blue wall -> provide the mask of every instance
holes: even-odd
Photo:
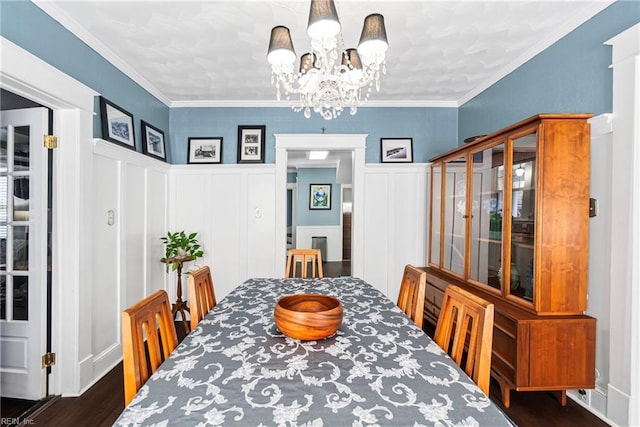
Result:
[[[186,164],[188,137],[218,136],[223,138],[222,163],[236,163],[237,155],[237,125],[266,125],[266,134],[265,163],[275,162],[275,145],[274,134],[283,133],[321,133],[324,127],[326,133],[357,133],[368,134],[365,162],[370,163],[380,163],[380,138],[393,137],[413,137],[414,162],[425,162],[429,158],[456,146],[457,136],[458,110],[454,108],[371,108],[361,107],[354,117],[347,112],[336,119],[327,121],[316,115],[307,120],[302,113],[297,113],[288,108],[172,108],[170,113],[171,145],[171,163]]]
[[[236,163],[237,125],[266,125],[265,163],[274,163],[275,157],[273,133],[321,133],[323,127],[327,133],[368,133],[366,163],[378,163],[380,159],[380,137],[413,137],[414,162],[422,162],[459,144],[468,136],[489,133],[540,112],[590,112],[596,114],[612,111],[612,84],[610,47],[602,45],[608,39],[640,21],[640,0],[619,0],[546,50],[459,108],[360,108],[355,117],[346,112],[336,120],[326,121],[317,116],[307,119],[287,108],[169,108],[116,68],[36,6],[28,1],[0,1],[0,34],[30,52],[98,92],[115,104],[133,113],[137,148],[141,151],[140,120],[144,120],[165,131],[167,161],[179,164],[186,163],[188,137],[205,136],[223,136],[223,163]],[[95,98],[94,137],[101,137],[99,103]]]
[[[551,46],[459,108],[459,135],[461,141],[470,136],[491,133],[511,124],[539,113],[592,113],[596,115],[612,111],[612,72],[609,67],[611,63],[611,47],[602,43],[640,21],[640,1],[636,0],[616,2]]]
[[[144,120],[164,131],[168,152],[170,143],[169,122],[169,108],[132,80],[35,5],[28,1],[8,1],[0,0],[0,35],[91,88],[112,102],[133,114],[136,144],[138,151],[142,151],[142,144],[140,120]],[[101,138],[100,112],[99,101],[96,96],[94,107],[94,137]]]
[[[297,226],[316,226],[339,225],[341,217],[341,185],[336,183],[336,168],[304,168],[298,170],[298,196],[296,209],[297,213]],[[310,202],[310,184],[332,184],[331,191],[331,210],[312,210],[309,208]]]

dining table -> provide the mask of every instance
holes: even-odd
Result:
[[[184,339],[142,387],[115,422],[117,426],[467,426],[514,426],[513,422],[477,386],[473,381],[437,344],[387,297],[366,281],[353,277],[315,279],[252,278],[239,285],[217,304]],[[328,295],[339,299],[343,307],[343,321],[336,333],[324,339],[305,341],[288,337],[279,330],[274,321],[274,307],[282,296],[303,293]]]

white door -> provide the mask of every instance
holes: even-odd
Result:
[[[45,398],[46,388],[46,369],[42,369],[42,358],[46,348],[46,326],[47,212],[47,150],[43,146],[43,136],[47,131],[48,111],[44,107],[0,112],[0,375],[2,396],[33,400]]]

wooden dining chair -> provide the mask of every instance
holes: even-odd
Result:
[[[445,291],[434,337],[434,341],[449,354],[456,363],[461,366],[464,370],[487,396],[489,395],[490,376],[494,315],[494,305],[473,294],[453,285],[449,285]]]
[[[122,316],[122,339],[125,406],[129,403],[148,378],[169,355],[177,345],[178,341],[173,317],[167,293],[163,290],[159,290],[123,311]]]
[[[293,278],[295,277],[308,278],[308,263],[311,262],[311,273],[310,278],[323,278],[322,259],[321,251],[318,249],[290,249],[288,252],[285,276],[287,278]],[[297,276],[297,267],[299,261],[301,267],[300,276]]]
[[[405,265],[398,298],[397,305],[406,315],[410,317],[420,329],[423,325],[423,319],[426,284],[426,272],[419,269],[411,265]]]
[[[191,329],[193,330],[207,313],[217,304],[215,294],[213,283],[210,270],[208,266],[204,266],[188,274],[188,287],[190,306]]]

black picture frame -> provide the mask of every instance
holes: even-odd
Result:
[[[142,120],[141,120],[143,148],[143,153],[149,156],[166,162],[166,152],[164,132],[158,128]]]
[[[188,153],[187,164],[218,164],[222,163],[223,137],[188,137]]]
[[[310,184],[309,199],[309,210],[331,210],[332,188],[332,184]]]
[[[133,115],[121,107],[101,96],[100,101],[101,124],[102,130],[102,139],[130,149],[136,152],[134,121]]]
[[[413,163],[413,138],[381,138],[381,163]]]
[[[265,139],[266,126],[262,125],[238,125],[237,163],[264,163]]]

